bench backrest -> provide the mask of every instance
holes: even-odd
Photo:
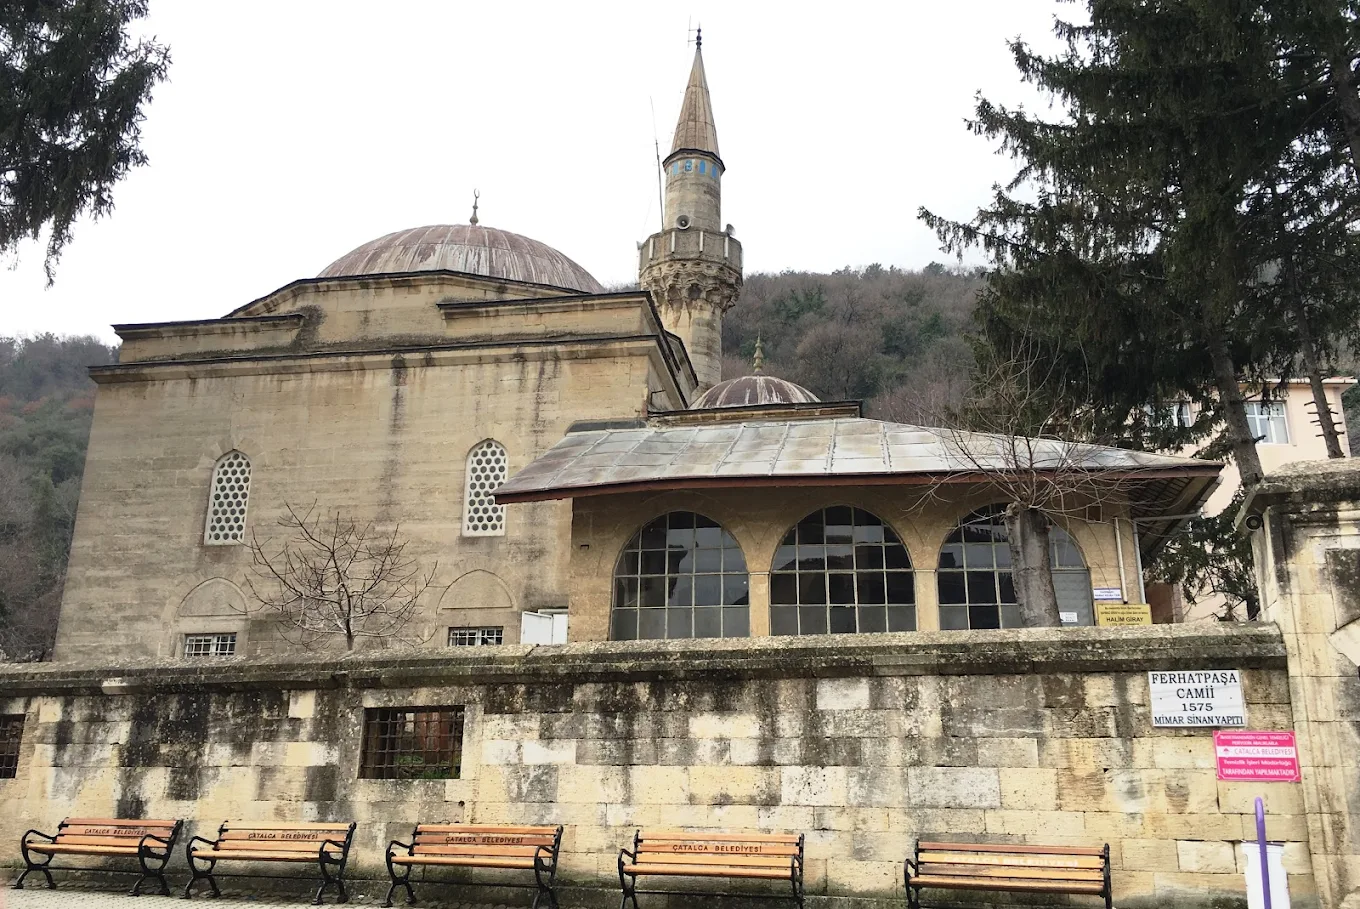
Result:
[[[413,831],[412,854],[485,856],[492,857],[532,857],[545,850],[555,857],[559,851],[563,828],[555,826],[442,824],[419,824]]]
[[[1056,884],[1104,882],[1108,867],[1108,847],[1095,847],[917,842],[916,857],[920,874],[945,874],[956,877],[1002,878],[1051,882]]]
[[[329,854],[347,852],[356,823],[284,823],[228,821],[221,825],[216,846],[219,851],[241,850],[287,852],[297,851],[317,854],[324,842],[339,843],[326,848]]]
[[[119,819],[97,818],[66,818],[58,826],[55,836],[57,843],[87,845],[135,845],[148,835],[171,841],[177,836],[183,821],[168,819]]]
[[[638,864],[688,866],[698,865],[763,868],[789,868],[795,864],[801,866],[803,859],[803,836],[799,834],[699,832],[655,829],[638,831],[633,842]]]

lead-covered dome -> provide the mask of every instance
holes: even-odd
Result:
[[[803,387],[786,380],[762,374],[754,374],[722,381],[705,392],[690,406],[693,410],[785,404],[818,403],[820,399]]]
[[[543,243],[511,232],[478,225],[433,225],[394,232],[366,243],[338,259],[321,271],[321,278],[447,270],[515,281],[539,284],[591,293],[601,293],[605,289],[585,269],[561,252]]]

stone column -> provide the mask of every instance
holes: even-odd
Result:
[[[1263,618],[1279,625],[1287,650],[1294,726],[1298,741],[1313,868],[1322,909],[1360,909],[1360,493],[1360,462],[1338,460],[1290,464],[1268,475],[1249,497],[1241,519],[1252,529],[1258,584],[1262,594]]]

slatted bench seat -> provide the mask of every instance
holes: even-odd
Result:
[[[190,898],[194,885],[200,880],[208,880],[213,896],[221,896],[214,869],[220,861],[242,861],[256,863],[316,863],[322,880],[312,903],[319,905],[326,890],[333,885],[337,888],[337,903],[344,903],[348,898],[343,878],[356,823],[279,823],[227,821],[220,826],[216,841],[195,835],[185,848],[192,876],[184,891],[184,898]]]
[[[617,862],[623,897],[620,909],[624,909],[631,900],[634,909],[638,909],[637,893],[673,894],[677,891],[637,889],[637,878],[643,876],[672,876],[739,879],[765,879],[788,882],[789,896],[801,909],[804,905],[804,839],[802,834],[726,833],[665,830],[639,830],[635,835],[632,850],[622,849]],[[733,895],[725,892],[707,892],[702,895],[722,896]]]
[[[144,883],[149,877],[158,881],[162,895],[169,895],[169,889],[163,873],[182,828],[182,820],[107,819],[103,818],[68,818],[60,822],[54,835],[30,829],[21,838],[21,853],[27,866],[13,886],[22,890],[24,879],[32,872],[39,871],[45,876],[49,890],[56,888],[51,873],[53,859],[59,855],[72,855],[102,857],[136,857],[140,866],[140,876],[130,893],[138,896]],[[47,858],[35,862],[34,854]]]
[[[388,846],[386,860],[391,882],[383,906],[392,907],[392,896],[398,887],[405,887],[407,904],[415,903],[415,893],[409,878],[415,866],[444,866],[532,871],[535,879],[529,884],[466,882],[462,885],[482,886],[532,887],[536,889],[532,907],[537,909],[545,896],[551,909],[557,909],[558,903],[553,887],[563,831],[561,826],[478,825],[467,824],[419,824],[414,828],[410,844],[394,840]]]
[[[905,860],[904,873],[909,909],[920,909],[920,890],[938,889],[1090,895],[1104,898],[1106,909],[1113,907],[1109,848],[1030,845],[996,845],[926,842],[917,841],[914,857]]]

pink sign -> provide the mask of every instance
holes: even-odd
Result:
[[[1219,730],[1214,733],[1218,780],[1226,781],[1275,782],[1295,782],[1301,779],[1300,769],[1294,732],[1270,732],[1227,730]]]

